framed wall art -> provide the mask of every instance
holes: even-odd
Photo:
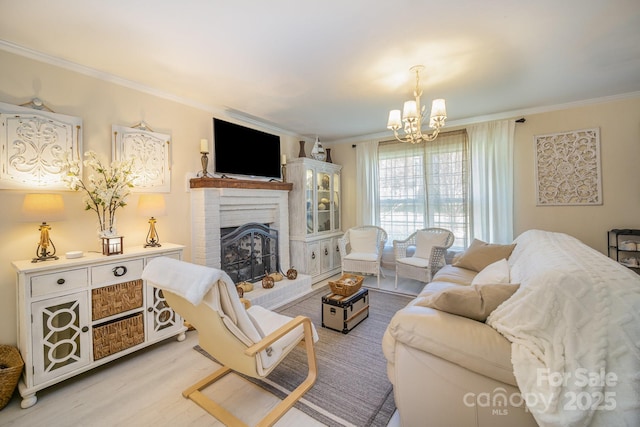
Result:
[[[602,194],[599,128],[572,131],[534,136],[535,150],[536,199],[537,206],[594,205],[602,205]]]
[[[170,135],[154,132],[145,126],[135,127],[128,127],[113,125],[112,130],[113,139],[112,154],[114,160],[128,160],[133,159],[134,186],[131,191],[138,192],[170,192],[171,171],[170,166]]]
[[[78,160],[82,151],[82,119],[53,112],[0,103],[0,188],[17,189],[68,190],[60,175],[61,157],[70,153],[73,159]]]

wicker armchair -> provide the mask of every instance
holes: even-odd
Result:
[[[398,277],[404,277],[421,281],[427,283],[431,281],[432,275],[436,273],[445,263],[444,257],[447,249],[451,247],[455,239],[454,235],[451,231],[440,228],[425,228],[427,229],[418,230],[412,234],[405,240],[394,240],[393,243],[396,271],[395,288],[397,288]],[[407,257],[407,249],[411,246],[416,247],[416,253],[411,257]],[[419,232],[424,240],[419,252],[417,242]]]
[[[371,274],[377,276],[377,286],[380,287],[380,276],[385,277],[380,267],[383,250],[387,239],[387,234],[385,230],[376,226],[361,226],[351,228],[344,233],[343,237],[339,239],[339,246],[341,258],[342,274],[349,272],[367,274]]]

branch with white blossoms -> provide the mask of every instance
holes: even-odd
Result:
[[[84,201],[86,210],[94,210],[97,214],[102,233],[111,234],[117,208],[125,206],[127,197],[133,185],[134,176],[132,172],[133,166],[133,160],[123,161],[113,161],[110,166],[93,151],[87,151],[85,157],[84,166],[93,169],[86,183],[82,178],[78,159],[73,159],[72,153],[67,153],[61,164],[61,172],[63,172],[63,180],[68,187],[74,191],[83,190],[85,194]]]

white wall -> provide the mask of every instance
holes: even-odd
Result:
[[[28,102],[37,96],[55,112],[83,118],[83,151],[92,150],[111,158],[111,128],[113,124],[131,126],[143,120],[155,131],[172,135],[171,193],[165,195],[167,206],[167,216],[158,218],[157,226],[161,241],[186,245],[185,259],[190,261],[190,202],[186,176],[201,170],[199,142],[202,137],[212,141],[212,113],[191,107],[81,74],[9,53],[0,50],[0,102],[17,105]],[[16,310],[15,273],[10,263],[14,260],[28,259],[34,256],[39,236],[38,224],[21,222],[20,212],[24,194],[30,191],[0,190],[0,292],[0,343],[13,345],[16,341]],[[65,191],[63,195],[67,219],[52,224],[51,236],[59,255],[72,250],[99,251],[99,244],[96,231],[96,216],[94,212],[84,210],[81,193]],[[136,208],[139,195],[133,193],[128,200],[128,205],[117,210],[118,232],[124,234],[124,247],[143,244],[148,230],[147,218],[137,217]],[[289,158],[298,154],[298,137],[281,135],[281,149]]]
[[[545,113],[527,115],[525,123],[516,125],[514,156],[514,237],[529,229],[536,228],[567,233],[576,237],[597,250],[606,253],[606,232],[613,228],[640,228],[640,97],[597,103]],[[603,204],[599,206],[553,207],[537,207],[535,199],[534,153],[534,135],[600,127]],[[355,186],[355,151],[351,143],[325,144],[331,148],[334,162],[343,165],[343,230],[356,225],[355,210],[355,196],[358,190]]]

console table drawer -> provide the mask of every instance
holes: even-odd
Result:
[[[52,293],[57,292],[86,287],[88,283],[88,268],[81,268],[83,269],[69,270],[42,275],[35,276],[31,277],[31,297],[36,297]]]
[[[91,272],[91,283],[93,287],[140,279],[143,269],[143,259],[133,260],[124,261],[92,267]]]

